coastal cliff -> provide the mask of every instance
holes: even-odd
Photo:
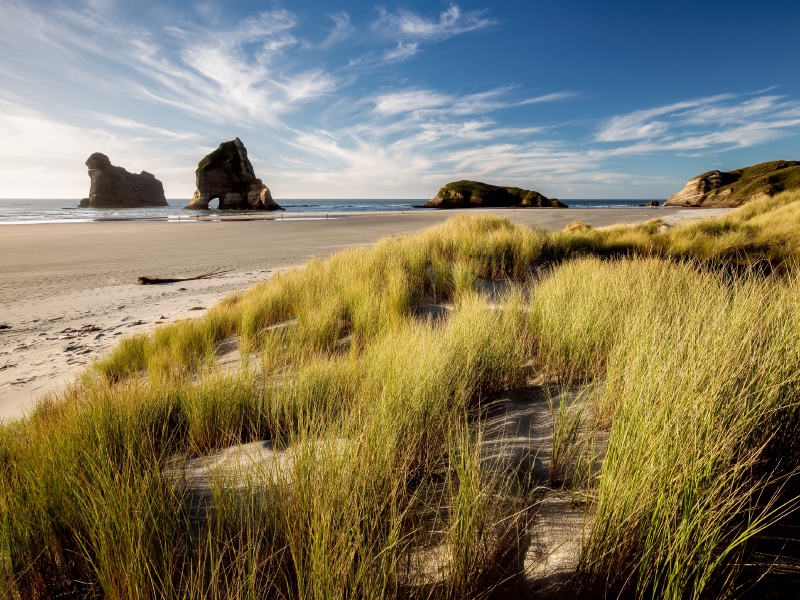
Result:
[[[462,180],[446,184],[438,191],[437,195],[426,203],[423,207],[444,209],[455,208],[490,207],[547,207],[566,208],[568,207],[554,198],[548,198],[538,192],[514,187],[508,187],[496,186],[474,181]]]
[[[779,160],[759,164],[728,172],[713,170],[691,179],[682,190],[674,194],[666,201],[665,206],[712,207],[735,207],[755,199],[771,196],[784,191],[800,188],[800,162]]]

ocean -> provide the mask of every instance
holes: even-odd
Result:
[[[0,224],[22,224],[103,221],[108,220],[168,219],[194,214],[231,214],[235,211],[187,211],[183,208],[188,204],[189,199],[169,200],[169,207],[122,209],[87,209],[77,208],[80,199],[0,199]],[[416,208],[413,206],[424,204],[428,199],[381,200],[297,200],[275,199],[285,210],[284,215],[325,212],[339,212],[360,213],[380,211],[414,211],[433,210]],[[628,208],[636,206],[648,200],[562,200],[567,206],[574,208]]]

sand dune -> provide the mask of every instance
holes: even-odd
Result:
[[[521,224],[559,230],[575,218],[596,227],[645,221],[654,217],[676,220],[717,214],[726,210],[636,209],[510,209],[433,211],[406,213],[329,214],[329,218],[274,218],[243,221],[243,215],[212,221],[151,222],[137,221],[18,225],[0,227],[0,324],[8,327],[0,329],[0,418],[13,418],[30,409],[39,395],[70,382],[85,366],[111,348],[125,334],[149,331],[161,322],[202,315],[207,308],[227,294],[247,287],[281,269],[302,264],[314,256],[324,257],[344,247],[373,243],[384,236],[405,234],[441,222],[454,215],[494,212]],[[189,277],[218,269],[229,271],[225,275],[209,279],[153,286],[137,286],[137,276]]]

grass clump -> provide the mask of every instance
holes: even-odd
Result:
[[[92,380],[59,403],[41,409],[30,421],[3,430],[3,543],[8,593],[47,597],[80,580],[94,593],[117,598],[124,587],[146,597],[183,597],[259,593],[280,597],[386,597],[430,587],[437,596],[457,597],[464,588],[481,593],[515,573],[499,574],[494,558],[508,555],[509,527],[516,531],[523,499],[507,476],[490,476],[474,461],[455,457],[475,455],[475,442],[451,434],[464,427],[464,414],[485,394],[522,382],[526,359],[523,317],[519,298],[507,311],[489,313],[476,296],[464,297],[457,315],[446,324],[417,323],[410,319],[365,344],[361,352],[333,355],[310,353],[292,364],[292,376],[275,379],[258,371],[202,376],[200,380],[135,378],[112,384]],[[199,532],[184,491],[172,475],[175,458],[250,439],[270,439],[289,450],[290,462],[283,470],[252,473],[244,489],[221,471],[210,514]],[[445,577],[428,578],[432,561],[440,561]],[[467,536],[476,551],[465,553],[455,543]],[[434,521],[445,531],[446,536],[429,531]]]
[[[768,198],[763,198],[717,218],[708,218],[673,227],[665,227],[661,220],[654,219],[646,223],[632,226],[623,225],[599,229],[587,229],[581,228],[555,233],[550,240],[550,257],[557,261],[585,255],[607,257],[644,256],[700,262],[709,267],[750,267],[754,262],[761,263],[769,269],[779,269],[798,260],[800,249],[800,190],[794,190]]]
[[[543,281],[534,300],[531,318],[541,368],[553,379],[566,382],[600,380],[593,401],[597,429],[608,431],[609,443],[593,494],[592,525],[578,574],[584,590],[605,589],[624,597],[713,597],[735,580],[737,560],[747,540],[764,526],[774,505],[762,495],[768,482],[796,469],[796,453],[780,440],[780,430],[798,427],[796,400],[800,394],[800,335],[795,325],[800,310],[797,277],[764,279],[753,274],[732,280],[690,264],[675,265],[658,260],[606,262],[590,259],[568,263]],[[560,409],[556,415],[561,437],[576,436],[577,418]],[[562,480],[564,465],[560,464],[554,475]]]
[[[461,598],[506,593],[525,575],[527,544],[538,523],[530,518],[537,496],[522,472],[489,468],[481,458],[480,405],[492,393],[537,382],[566,389],[553,413],[554,443],[549,485],[568,487],[586,515],[586,536],[572,581],[589,596],[599,589],[620,597],[717,597],[735,589],[738,559],[750,538],[778,516],[770,486],[796,470],[800,357],[800,288],[795,265],[800,196],[785,194],[749,205],[718,220],[664,229],[662,223],[598,230],[579,227],[553,234],[519,227],[494,216],[459,218],[412,236],[387,239],[370,248],[355,248],[286,273],[222,302],[201,319],[163,326],[152,335],[129,338],[74,386],[40,405],[28,419],[0,426],[0,598],[69,596],[128,598]],[[216,345],[233,335],[253,358],[231,373],[215,369]],[[234,469],[214,452],[246,441],[273,458]],[[433,302],[453,303],[446,319],[415,319],[414,307]],[[480,279],[509,281],[510,293],[491,299],[481,293]],[[206,488],[190,482],[187,465],[205,461]],[[771,269],[738,269],[756,260],[767,261]]]
[[[449,302],[469,289],[476,277],[494,280],[524,281],[529,275],[531,264],[543,263],[547,237],[545,233],[513,225],[497,216],[453,219],[440,227],[411,236],[385,239],[372,248],[357,248],[341,252],[327,261],[312,260],[305,268],[276,275],[268,284],[261,284],[212,308],[204,318],[172,324],[159,328],[154,335],[129,339],[96,366],[98,371],[111,382],[141,373],[154,377],[190,377],[213,359],[215,343],[231,336],[241,336],[243,347],[257,352],[276,335],[285,335],[291,346],[290,356],[301,356],[308,352],[329,354],[339,339],[350,334],[354,345],[359,346],[396,328],[407,319],[411,308],[425,300]],[[273,326],[292,322],[288,330],[276,332]]]

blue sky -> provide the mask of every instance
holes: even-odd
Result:
[[[666,198],[692,176],[709,169],[731,169],[768,160],[800,158],[800,2],[536,2],[263,2],[75,0],[68,2],[0,0],[0,197],[79,198],[86,195],[89,181],[83,161],[97,150],[131,171],[149,170],[165,183],[167,198],[188,198],[193,193],[196,162],[221,142],[239,136],[247,146],[255,169],[277,198],[429,198],[447,181],[465,178],[529,188],[559,198]]]

